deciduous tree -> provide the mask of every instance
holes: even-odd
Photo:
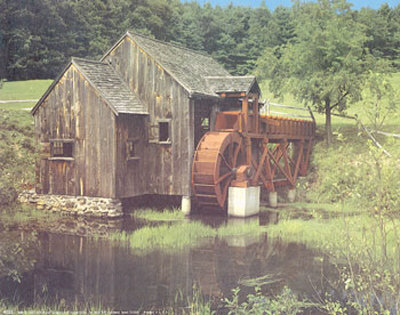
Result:
[[[364,47],[368,39],[365,34],[363,25],[355,20],[351,5],[344,0],[320,0],[316,3],[294,4],[294,13],[297,17],[294,31],[295,37],[287,44],[279,48],[268,49],[258,61],[258,72],[271,78],[270,85],[272,91],[277,94],[287,91],[291,92],[300,102],[310,103],[317,111],[325,113],[326,121],[326,138],[329,145],[332,140],[331,115],[333,110],[341,112],[347,108],[350,103],[360,99],[363,83],[369,70],[373,64],[373,58]]]

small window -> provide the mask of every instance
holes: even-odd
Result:
[[[169,122],[159,122],[159,142],[169,142],[170,140],[170,133]]]
[[[73,156],[73,142],[70,140],[52,140],[51,143],[51,156],[54,157],[63,157],[72,158]]]
[[[138,142],[135,138],[134,140],[130,139],[128,139],[126,145],[126,155],[128,160],[130,160],[139,159],[138,154]]]
[[[165,118],[161,119],[157,119],[154,123],[155,124],[149,124],[148,135],[149,143],[160,144],[171,144],[172,142],[171,127],[171,119]]]

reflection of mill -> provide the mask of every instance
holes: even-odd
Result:
[[[45,300],[50,301],[59,301],[62,297],[68,305],[78,304],[83,305],[98,303],[106,307],[127,310],[137,310],[143,307],[147,310],[150,306],[155,308],[171,304],[174,300],[176,294],[180,289],[185,297],[193,286],[190,282],[185,286],[187,279],[187,272],[181,272],[187,269],[187,253],[176,255],[167,255],[160,252],[154,252],[149,255],[133,255],[129,248],[117,246],[107,241],[95,241],[80,237],[51,234],[44,234],[43,239],[43,257],[35,273],[35,298],[36,302]]]
[[[197,284],[203,294],[216,298],[229,296],[232,289],[249,279],[270,275],[271,284],[264,289],[277,293],[285,284],[297,292],[301,292],[313,297],[315,293],[309,282],[320,283],[322,273],[329,278],[332,269],[325,258],[309,250],[303,245],[269,241],[266,236],[255,236],[233,237],[213,240],[198,247],[182,251],[174,254],[161,251],[154,251],[147,254],[134,254],[129,248],[118,246],[107,241],[96,241],[81,237],[47,233],[41,234],[42,256],[39,260],[34,273],[35,302],[65,300],[66,304],[83,304],[100,301],[103,306],[122,310],[157,309],[174,304],[178,291],[183,295],[186,304],[186,297],[192,294],[193,285]],[[244,288],[242,292],[253,292],[252,288]],[[236,220],[227,224],[244,224]]]

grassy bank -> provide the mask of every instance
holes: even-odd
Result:
[[[8,205],[15,201],[18,193],[22,189],[32,187],[35,180],[34,175],[34,167],[36,160],[36,145],[34,141],[32,119],[29,113],[24,111],[13,111],[0,109],[0,206]]]
[[[34,141],[33,128],[33,119],[28,110],[20,110],[30,108],[34,105],[34,101],[27,103],[0,103],[0,209],[6,205],[9,205],[14,202],[19,191],[33,186],[35,180],[34,175],[34,167],[37,155],[37,147]],[[51,83],[51,80],[30,80],[28,81],[5,82],[0,90],[0,100],[38,100]]]

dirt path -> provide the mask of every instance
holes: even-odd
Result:
[[[36,102],[39,100],[0,100],[0,104],[13,103],[23,103]]]

